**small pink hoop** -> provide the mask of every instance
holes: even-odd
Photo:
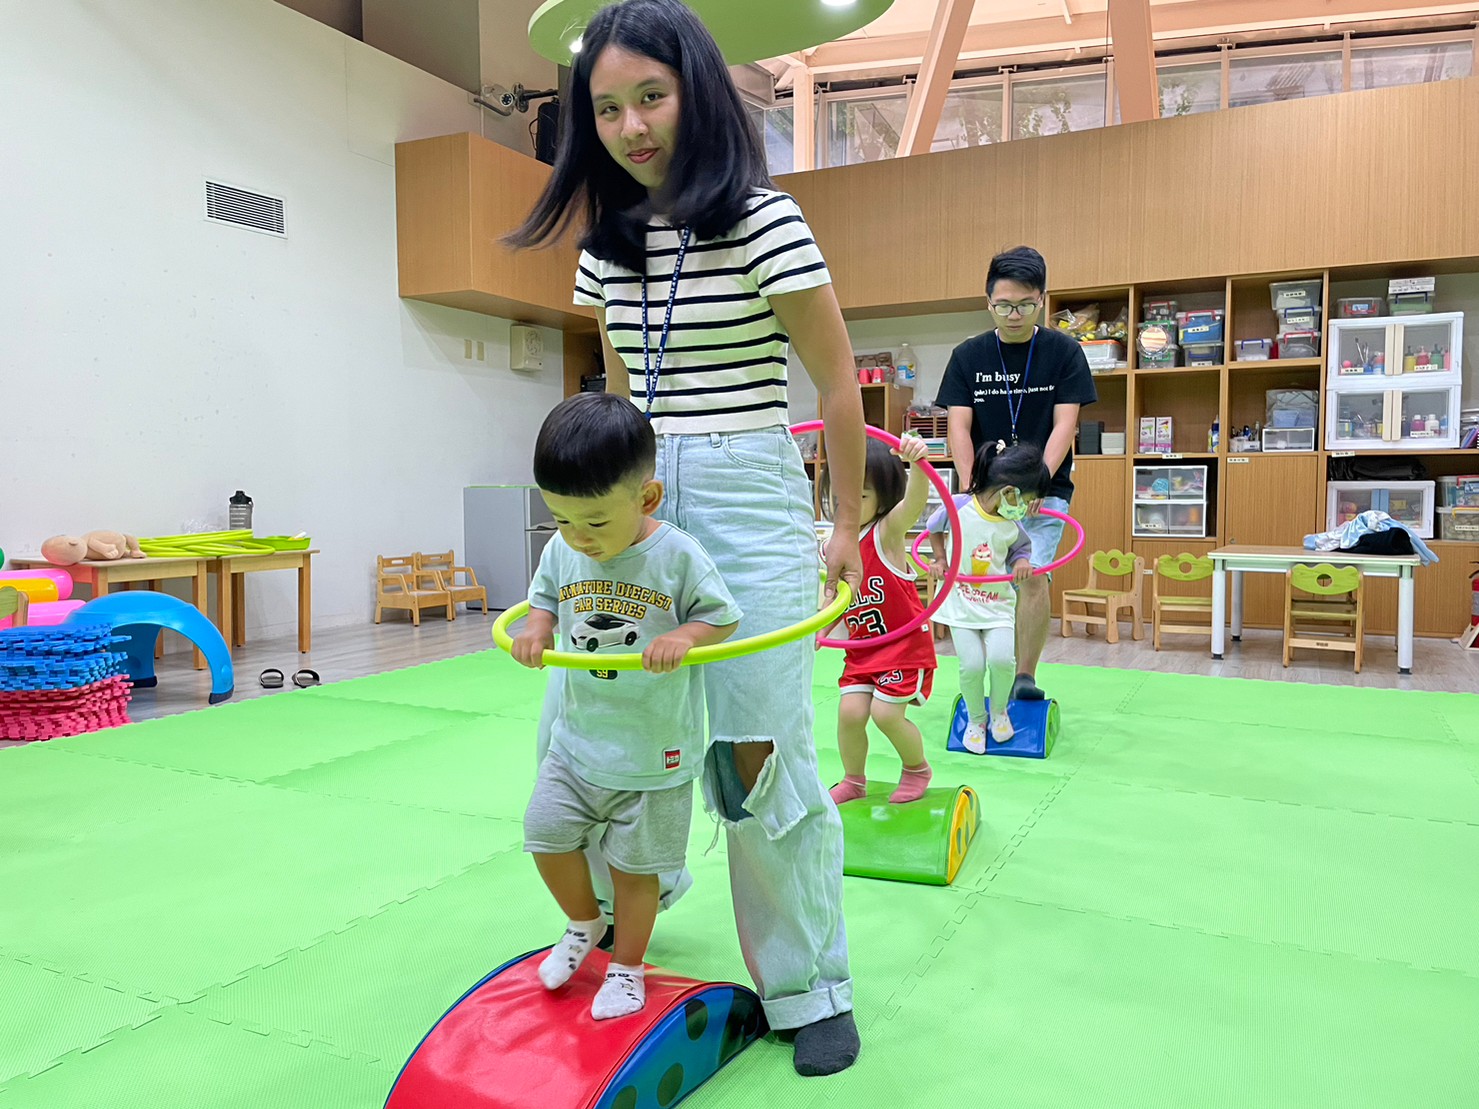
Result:
[[[1045,575],[1066,564],[1079,554],[1085,543],[1085,532],[1081,524],[1069,515],[1048,509],[1040,509],[1041,514],[1060,519],[1074,528],[1077,535],[1077,541],[1073,548],[1064,556],[1040,568],[1033,568],[1032,575]],[[1014,575],[1010,574],[979,576],[959,574],[956,579],[959,583],[980,584],[1005,582],[1013,580]],[[919,551],[927,533],[921,533],[911,547],[910,554],[916,566],[929,573],[929,567],[922,562],[919,556]]]
[[[881,636],[857,640],[819,638],[819,646],[841,649],[855,648],[865,645],[871,648],[895,642],[918,631],[940,608],[948,598],[950,591],[958,579],[962,548],[961,542],[956,541],[950,564],[937,596],[925,609],[917,621],[908,626],[890,631]],[[917,463],[940,494],[954,535],[959,536],[960,520],[949,487],[935,469],[924,459]],[[897,449],[902,442],[891,434],[873,426],[866,426],[866,434]],[[824,429],[823,420],[814,420],[792,426],[789,430],[793,436]]]

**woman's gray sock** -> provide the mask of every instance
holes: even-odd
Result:
[[[848,1011],[797,1029],[794,1038],[795,1055],[794,1064],[796,1072],[803,1076],[825,1076],[845,1070],[857,1060],[860,1050],[860,1039],[852,1012]]]

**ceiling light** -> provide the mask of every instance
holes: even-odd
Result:
[[[857,0],[821,0],[824,6],[838,8],[851,7]]]
[[[572,54],[578,54],[582,50],[583,44],[583,36],[577,36],[570,44],[570,50]]]

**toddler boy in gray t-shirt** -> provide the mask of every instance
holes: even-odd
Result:
[[[629,1015],[644,1006],[643,959],[659,903],[658,874],[682,869],[692,809],[692,783],[701,771],[704,749],[704,695],[700,668],[679,665],[691,647],[719,643],[731,634],[742,615],[709,556],[691,535],[652,518],[664,494],[654,475],[656,443],[650,426],[628,399],[606,394],[580,394],[553,409],[536,441],[534,477],[560,531],[547,545],[529,591],[530,615],[512,647],[516,660],[537,668],[559,632],[560,648],[591,654],[591,669],[569,669],[551,728],[551,741],[525,815],[525,850],[533,854],[541,875],[569,919],[565,935],[540,966],[540,979],[549,990],[565,985],[607,930],[595,896],[584,851],[595,828],[605,825],[599,846],[613,869],[615,938],[608,975],[591,1008],[596,1020]],[[602,669],[601,653],[641,652],[643,671]]]

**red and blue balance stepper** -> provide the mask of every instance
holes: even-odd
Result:
[[[1008,716],[1016,733],[1007,744],[997,744],[989,732],[990,709],[989,698],[987,703],[988,737],[986,754],[1011,757],[1044,758],[1051,753],[1061,728],[1057,701],[1050,699],[1030,701],[1016,700],[1008,704]],[[967,753],[962,739],[968,723],[968,717],[962,697],[958,695],[955,701],[947,744],[947,751]]]
[[[759,997],[737,984],[699,982],[648,968],[645,1007],[639,1014],[599,1022],[590,1017],[591,1002],[604,980],[609,955],[593,951],[568,984],[555,992],[543,988],[536,971],[548,948],[513,959],[476,984],[439,1020],[408,1059],[387,1100],[385,1109],[670,1109],[763,1034],[766,1028]]]

